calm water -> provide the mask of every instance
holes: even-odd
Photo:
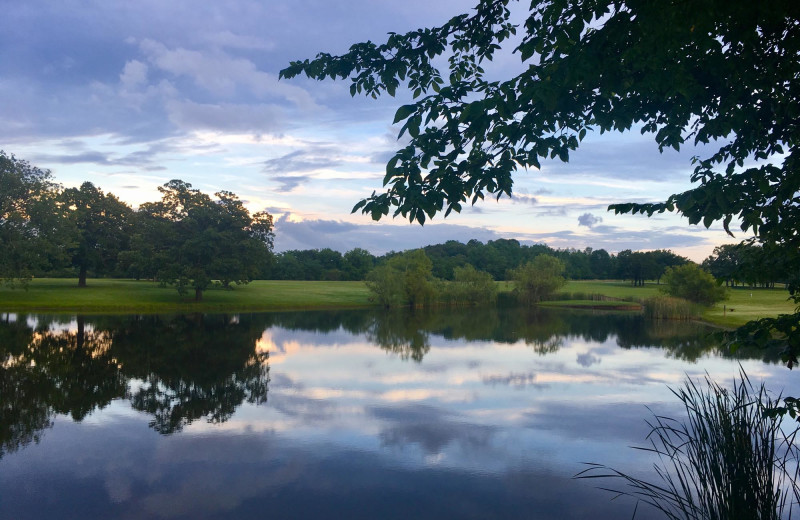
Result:
[[[0,315],[0,518],[346,518],[350,519],[419,518],[629,518],[634,505],[593,488],[598,482],[572,480],[584,462],[599,462],[646,477],[653,460],[628,446],[644,445],[650,412],[681,414],[667,386],[704,373],[729,382],[741,363],[753,379],[768,378],[770,388],[795,390],[794,374],[761,354],[739,361],[718,354],[706,330],[687,324],[653,323],[625,314],[501,311],[433,313],[318,312],[228,315],[85,317]],[[656,517],[640,508],[638,518]]]

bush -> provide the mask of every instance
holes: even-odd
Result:
[[[532,261],[510,271],[509,275],[515,285],[515,291],[520,301],[528,305],[538,302],[563,286],[566,282],[564,276],[565,266],[562,261],[549,255],[539,255]]]
[[[726,289],[709,273],[705,271],[695,264],[689,264],[668,268],[663,276],[665,285],[660,290],[671,296],[708,306],[727,299],[728,295]]]
[[[489,273],[475,269],[473,266],[468,264],[462,267],[458,267],[454,268],[454,281],[448,285],[451,296],[452,303],[473,305],[482,304],[487,304],[496,301],[497,295],[497,286]]]
[[[412,307],[418,307],[430,302],[435,294],[432,272],[432,263],[423,250],[418,249],[393,257],[385,264],[376,268],[369,272],[366,278],[366,285],[372,294],[370,298],[385,307],[401,305],[408,305]]]

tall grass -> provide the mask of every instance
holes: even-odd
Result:
[[[724,388],[706,376],[704,387],[690,379],[678,390],[672,391],[683,403],[688,419],[682,421],[656,415],[651,425],[650,447],[638,448],[656,456],[655,468],[660,482],[649,482],[592,462],[577,478],[621,479],[627,486],[623,489],[603,489],[635,498],[658,509],[669,519],[715,520],[791,518],[800,501],[800,487],[798,483],[798,448],[793,444],[798,431],[797,425],[787,434],[781,427],[782,416],[764,413],[778,406],[781,397],[771,398],[763,384],[755,388],[743,371],[731,390]]]
[[[668,319],[673,320],[690,320],[698,318],[702,312],[698,305],[683,299],[666,296],[655,296],[642,301],[645,317],[658,320]]]

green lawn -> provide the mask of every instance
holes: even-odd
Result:
[[[716,305],[703,313],[702,320],[726,327],[737,327],[751,320],[794,312],[795,305],[788,301],[788,291],[784,289],[762,289],[736,288],[729,291],[730,298],[726,301]],[[650,282],[643,287],[634,287],[628,283],[617,281],[569,281],[561,292],[570,293],[598,293],[617,298],[627,298],[644,299],[659,294],[659,285]]]
[[[235,286],[233,290],[214,289],[204,292],[203,301],[193,302],[193,293],[182,298],[173,287],[161,288],[154,282],[129,280],[89,279],[87,288],[78,288],[76,279],[34,279],[27,290],[0,287],[0,310],[14,311],[127,312],[174,312],[247,311],[359,307],[368,306],[368,291],[362,282],[255,281],[247,285]]]
[[[202,302],[193,302],[193,293],[182,298],[173,287],[162,288],[152,282],[127,280],[91,279],[87,288],[78,288],[76,279],[34,279],[27,290],[0,287],[0,311],[18,311],[87,312],[92,313],[161,312],[255,311],[357,307],[370,307],[367,290],[363,282],[277,281],[257,281],[229,290],[217,289],[206,291]],[[794,305],[787,301],[788,293],[785,289],[735,289],[730,291],[730,299],[704,312],[702,319],[722,326],[735,327],[749,320],[794,312]],[[658,285],[648,283],[643,287],[633,287],[628,283],[616,281],[569,281],[561,293],[603,294],[610,297],[640,300],[658,294]],[[584,301],[582,299],[548,303],[549,305],[597,307],[615,307],[614,302]],[[511,290],[511,284],[498,282],[500,290]]]

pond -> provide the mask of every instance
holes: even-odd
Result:
[[[68,316],[0,315],[0,518],[346,518],[351,519],[442,518],[629,518],[634,504],[594,488],[599,482],[573,479],[586,462],[599,462],[646,478],[654,460],[629,446],[645,445],[651,411],[681,417],[679,404],[668,387],[705,374],[729,383],[742,365],[753,380],[766,379],[773,390],[792,389],[794,374],[778,363],[777,355],[755,352],[735,360],[720,353],[705,327],[681,322],[648,322],[632,314],[570,311],[472,309],[430,313],[353,311],[220,315]],[[636,518],[656,518],[655,512],[640,508]]]

